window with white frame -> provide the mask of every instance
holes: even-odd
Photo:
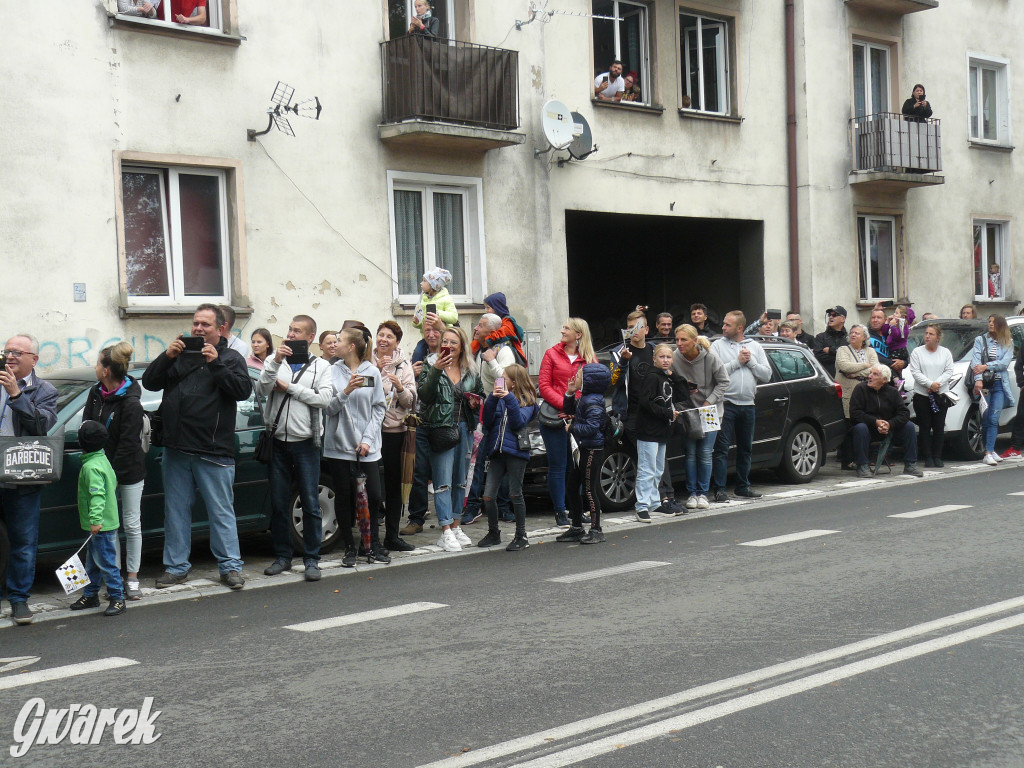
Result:
[[[617,60],[622,62],[622,76],[624,80],[631,73],[635,74],[635,86],[640,92],[628,100],[634,103],[651,104],[650,44],[648,8],[646,4],[629,0],[592,0],[593,16],[611,18],[593,18],[594,66],[595,77],[607,72],[612,62]]]
[[[202,29],[210,29],[223,32],[221,0],[117,0],[117,10],[119,14],[162,22],[181,28]],[[180,17],[187,21],[179,21]]]
[[[726,115],[730,113],[730,87],[729,43],[730,21],[698,14],[685,10],[679,10],[679,35],[681,70],[681,108],[708,113]]]
[[[975,301],[1005,300],[1009,294],[1007,282],[1005,251],[1007,237],[1008,223],[1003,221],[974,220],[973,225],[973,247],[972,251]]]
[[[891,111],[891,81],[890,68],[891,54],[889,46],[865,41],[855,40],[853,44],[853,64],[854,108],[855,116],[859,117]]]
[[[993,143],[1003,145],[1009,145],[1010,113],[1008,99],[1008,62],[1001,60],[987,59],[971,56],[969,62],[969,134],[972,141]]]
[[[125,279],[129,301],[133,305],[158,304],[193,304],[204,301],[228,301],[230,293],[230,252],[228,231],[226,173],[220,169],[177,166],[164,167],[122,165],[121,172],[122,219],[125,254]]]
[[[388,0],[389,28],[389,39],[393,40],[407,34],[413,17],[416,13],[415,0]],[[444,39],[452,39],[456,37],[455,32],[461,19],[457,17],[456,0],[429,0],[430,4],[429,13],[439,19],[439,30],[438,37]]]
[[[897,292],[896,218],[891,216],[861,215],[857,217],[858,229],[858,248],[860,297],[864,300],[895,299]]]
[[[478,178],[395,172],[388,171],[388,179],[393,273],[395,277],[395,294],[400,303],[415,303],[419,300],[421,276],[430,269],[441,266],[453,275],[448,290],[456,302],[468,303],[481,302],[485,293],[485,256],[482,208],[482,180]]]

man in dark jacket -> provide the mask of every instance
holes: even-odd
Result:
[[[814,349],[815,356],[829,374],[834,377],[836,373],[835,358],[838,348],[848,344],[848,335],[844,325],[847,315],[846,309],[840,305],[836,306],[827,310],[828,326],[825,331],[815,336]]]
[[[807,345],[809,348],[814,349],[815,337],[808,333],[803,329],[802,318],[801,314],[794,310],[790,310],[786,316],[786,321],[791,322],[796,324],[795,340]]]
[[[0,435],[13,437],[45,435],[56,422],[57,389],[34,374],[34,368],[38,360],[38,341],[30,335],[20,334],[8,340],[4,348],[6,366],[0,366]],[[10,547],[10,555],[6,573],[6,587],[0,579],[0,597],[5,596],[10,601],[14,623],[21,625],[30,624],[34,618],[27,602],[34,578],[39,526],[41,485],[0,484],[0,519],[6,524]]]
[[[192,506],[197,488],[202,495],[208,512],[211,550],[217,559],[222,582],[232,589],[242,589],[244,583],[233,503],[233,488],[235,461],[234,436],[237,402],[249,398],[253,389],[245,360],[230,348],[217,330],[225,321],[222,311],[214,304],[201,304],[194,314],[191,336],[203,338],[202,351],[186,351],[186,344],[180,336],[145,371],[142,382],[144,387],[152,391],[165,390],[161,406],[164,450],[162,460],[165,495],[165,531],[164,562],[166,572],[155,581],[158,589],[186,582],[190,569]]]
[[[909,410],[897,390],[887,385],[892,374],[888,367],[877,364],[870,369],[867,382],[858,384],[852,395],[850,403],[850,417],[853,424],[851,431],[858,477],[871,477],[868,462],[868,448],[872,440],[883,440],[890,435],[893,443],[904,447],[904,474],[920,477],[924,474],[916,467],[917,455],[917,440],[916,429],[910,418]]]

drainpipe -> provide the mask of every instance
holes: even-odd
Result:
[[[800,311],[799,236],[797,184],[797,138],[796,107],[796,72],[795,13],[794,0],[785,0],[786,91],[787,109],[787,147],[789,243],[790,306]]]

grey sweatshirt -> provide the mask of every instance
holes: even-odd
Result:
[[[724,412],[724,394],[731,380],[723,364],[717,356],[700,347],[698,356],[691,362],[678,350],[673,353],[672,371],[698,387],[698,393],[691,393],[695,404],[700,407],[705,401],[716,406],[720,417]]]
[[[711,351],[721,360],[731,381],[724,394],[725,401],[738,405],[753,405],[757,383],[767,383],[771,377],[771,369],[760,343],[746,339],[735,341],[722,337],[712,343]],[[742,348],[750,349],[751,356],[746,365],[741,365],[737,359]]]
[[[334,393],[332,384],[331,367],[324,359],[315,358],[298,380],[292,383],[295,374],[287,362],[278,365],[273,355],[268,355],[258,381],[255,386],[257,394],[267,398],[263,411],[264,421],[269,427],[280,409],[285,393],[275,391],[275,383],[279,380],[288,384],[287,397],[274,438],[287,442],[296,442],[312,438],[315,445],[320,446],[323,429],[323,411],[331,400]]]
[[[340,361],[331,367],[335,393],[327,407],[327,422],[323,454],[327,457],[367,463],[376,462],[381,458],[381,441],[382,425],[386,410],[385,398],[379,370],[369,361],[362,362],[354,373],[366,378],[372,378],[375,386],[357,388],[348,396],[345,391],[353,373],[344,361]],[[361,442],[367,444],[371,450],[367,456],[361,457],[356,454],[356,449]]]

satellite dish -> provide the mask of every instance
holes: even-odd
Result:
[[[545,136],[551,147],[560,150],[565,149],[574,141],[573,120],[569,108],[563,103],[557,100],[550,100],[542,107],[542,125]]]
[[[572,112],[571,116],[573,124],[573,140],[568,147],[569,154],[576,160],[581,160],[585,158],[594,151],[592,132],[588,122],[583,115],[577,112]]]

